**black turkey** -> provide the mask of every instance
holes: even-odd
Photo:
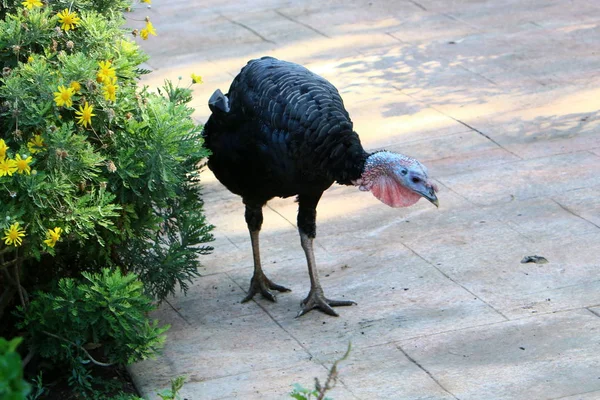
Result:
[[[436,186],[428,177],[426,168],[418,161],[407,156],[385,151],[369,153],[364,150],[337,89],[325,79],[296,64],[269,57],[249,61],[234,80],[227,95],[218,90],[210,97],[209,104],[212,114],[206,124],[204,132],[207,147],[212,151],[207,164],[219,181],[232,192],[242,197],[245,208],[245,217],[250,233],[254,262],[254,271],[248,294],[242,301],[249,301],[257,293],[274,302],[273,290],[284,292],[288,289],[269,280],[262,271],[259,248],[259,233],[263,221],[262,208],[273,196],[286,197],[297,195],[298,209],[297,224],[308,265],[311,287],[298,316],[316,308],[328,314],[338,316],[332,307],[352,305],[353,301],[327,299],[319,282],[313,251],[313,240],[316,235],[316,207],[324,191],[334,183],[357,186],[360,190],[372,192],[379,200],[392,207],[410,206],[423,197],[437,206]]]

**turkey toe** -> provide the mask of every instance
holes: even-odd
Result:
[[[339,316],[337,312],[332,307],[357,305],[357,303],[353,301],[347,300],[332,300],[325,298],[322,293],[313,293],[308,294],[308,297],[301,302],[302,309],[298,313],[297,318],[305,314],[314,309],[318,309],[326,314],[333,316]]]
[[[265,298],[273,302],[276,302],[276,296],[270,290],[275,290],[281,292],[288,292],[292,290],[285,287],[277,284],[271,281],[264,275],[253,276],[249,290],[247,296],[241,301],[244,303],[249,301],[253,298],[255,294],[260,293]]]

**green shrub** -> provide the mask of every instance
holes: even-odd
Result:
[[[70,278],[61,278],[55,291],[36,293],[26,310],[20,308],[23,318],[18,327],[27,330],[40,355],[56,363],[68,365],[71,370],[70,384],[91,390],[92,382],[89,367],[117,364],[126,365],[153,356],[163,345],[168,326],[158,327],[158,321],[149,322],[146,314],[155,308],[150,298],[143,294],[143,286],[134,274],[122,275],[119,270],[103,269],[100,274],[83,273],[84,280],[80,283]]]
[[[180,400],[181,398],[179,392],[182,388],[185,382],[186,376],[179,376],[171,380],[171,389],[166,389],[156,394],[163,400]]]
[[[21,325],[29,350],[71,368],[71,383],[87,390],[93,380],[90,367],[97,356],[102,364],[125,364],[154,354],[162,342],[164,329],[148,322],[146,315],[151,303],[141,292],[161,301],[178,287],[185,292],[191,279],[198,276],[199,256],[210,252],[211,228],[203,214],[198,171],[209,152],[203,147],[202,128],[192,120],[191,89],[167,83],[158,94],[138,85],[140,76],[149,72],[139,66],[148,59],[135,42],[157,34],[150,21],[126,21],[124,14],[133,2],[126,0],[0,0],[0,147],[0,320],[7,321],[7,308],[21,303]],[[125,24],[134,24],[128,31]]]
[[[129,2],[116,0],[94,1],[54,1],[41,7],[25,8],[19,3],[0,23],[0,61],[5,65],[0,83],[0,177],[0,236],[2,240],[0,266],[18,265],[25,275],[40,262],[46,267],[43,277],[70,276],[83,270],[97,271],[106,266],[118,266],[138,274],[148,292],[160,299],[173,292],[177,284],[185,291],[189,280],[197,275],[197,256],[209,252],[212,248],[200,245],[213,239],[203,215],[197,169],[208,153],[202,146],[201,128],[190,117],[193,110],[185,104],[191,100],[191,90],[166,85],[166,97],[138,89],[137,79],[144,71],[138,65],[148,58],[124,33],[122,12]],[[61,16],[67,11],[74,22],[68,30]],[[50,261],[43,259],[48,256],[57,256]]]
[[[0,336],[0,399],[5,400],[24,400],[30,391],[30,387],[23,379],[23,369],[21,363],[21,357],[15,350],[21,342],[23,338],[15,338],[8,341]]]

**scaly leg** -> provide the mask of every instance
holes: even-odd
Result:
[[[276,296],[269,290],[276,290],[280,292],[286,292],[291,290],[269,280],[262,271],[260,256],[259,241],[259,234],[263,219],[262,214],[262,206],[254,207],[246,205],[246,211],[245,215],[250,233],[253,254],[254,266],[254,272],[249,290],[247,296],[242,300],[242,304],[252,299],[256,293],[261,293],[263,297],[274,302],[276,301]]]
[[[318,273],[315,261],[313,247],[313,240],[316,235],[316,206],[321,196],[319,193],[318,197],[312,197],[298,196],[299,207],[298,220],[298,227],[301,240],[301,244],[306,256],[311,284],[311,288],[309,294],[301,303],[302,308],[296,317],[299,317],[316,308],[329,315],[338,316],[332,307],[356,305],[356,302],[348,300],[331,300],[326,298],[319,280]]]

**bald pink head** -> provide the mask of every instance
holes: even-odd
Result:
[[[361,178],[353,182],[360,190],[369,191],[382,202],[392,207],[405,207],[415,204],[422,196],[438,207],[438,200],[435,194],[437,187],[428,177],[426,167],[415,159],[404,155],[385,151],[381,151],[372,154],[367,158]]]

